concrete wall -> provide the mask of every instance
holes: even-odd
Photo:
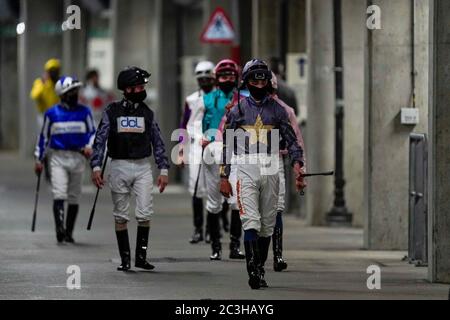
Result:
[[[367,84],[367,92],[365,140],[365,195],[366,199],[365,246],[371,249],[407,249],[408,220],[409,134],[414,131],[421,131],[425,129],[422,125],[416,127],[400,125],[400,108],[411,106],[412,88],[411,80],[412,64],[412,31],[411,26],[412,10],[411,1],[407,0],[390,1],[386,0],[372,2],[381,7],[382,13],[382,29],[369,31],[368,35]],[[417,105],[421,114],[426,114],[426,106]]]

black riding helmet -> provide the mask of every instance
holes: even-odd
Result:
[[[124,91],[128,87],[139,86],[137,85],[147,84],[151,75],[151,74],[144,70],[134,66],[132,67],[128,67],[120,72],[117,81],[117,86],[119,90]]]
[[[266,62],[262,60],[256,59],[255,59],[248,61],[245,65],[242,74],[242,81],[244,86],[249,82],[247,81],[251,79],[258,80],[268,80],[270,83],[271,77],[272,79],[272,74]]]

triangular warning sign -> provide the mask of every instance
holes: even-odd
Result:
[[[206,27],[203,31],[201,35],[201,42],[206,43],[218,43],[231,44],[235,38],[235,32],[231,21],[224,10],[219,7],[213,13],[210,18]]]

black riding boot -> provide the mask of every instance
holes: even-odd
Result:
[[[135,258],[135,267],[141,268],[147,270],[151,270],[155,267],[146,261],[146,257],[149,233],[150,227],[138,226],[137,232]]]
[[[69,204],[68,207],[66,221],[66,230],[65,241],[70,243],[74,243],[74,240],[72,236],[75,223],[78,213],[79,208],[78,204]]]
[[[259,270],[260,259],[258,242],[256,239],[251,241],[244,241],[247,271],[249,276],[249,282],[248,280],[249,286],[253,289],[259,289],[261,286],[261,282]]]
[[[222,210],[220,214],[222,221],[222,227],[224,231],[225,232],[229,232],[229,224],[228,215],[229,205],[227,201],[224,201],[222,205]]]
[[[117,269],[117,270],[122,271],[126,271],[130,269],[130,262],[131,258],[129,240],[128,234],[128,230],[127,229],[119,231],[116,231],[116,235],[118,243],[119,252],[121,257],[121,264]]]
[[[240,214],[238,210],[233,210],[231,213],[230,239],[230,254],[229,258],[232,259],[245,259],[245,255],[240,251],[240,240],[242,233],[242,224],[240,218]]]
[[[240,249],[240,241],[231,237],[230,240],[230,251],[229,258],[232,259],[245,259],[245,256]]]
[[[258,239],[258,243],[260,252],[260,262],[259,266],[260,278],[260,286],[263,287],[268,287],[267,283],[264,277],[265,275],[265,271],[264,266],[267,259],[270,245],[271,237],[261,237]]]
[[[274,229],[274,232],[272,237],[273,241],[273,253],[274,261],[273,268],[274,266],[274,271],[279,272],[283,270],[287,269],[287,263],[283,260],[282,253],[282,240],[283,230],[282,223],[277,223],[277,224]]]
[[[205,243],[210,244],[211,242],[211,238],[210,234],[209,223],[208,218],[207,220],[205,230]]]
[[[193,197],[193,208],[194,222],[195,230],[193,235],[190,241],[191,244],[195,244],[201,241],[203,241],[203,202],[202,198]]]
[[[53,207],[53,211],[55,222],[56,236],[59,243],[63,242],[64,238],[65,238],[64,219],[64,200],[54,200]]]
[[[208,221],[210,232],[211,239],[212,255],[210,256],[210,260],[221,260],[221,252],[220,229],[219,214],[215,214],[208,212]]]

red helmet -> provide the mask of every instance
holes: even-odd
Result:
[[[237,64],[237,63],[230,59],[224,59],[219,62],[216,66],[214,70],[214,72],[216,76],[216,78],[221,75],[229,75],[231,74],[236,76],[236,78],[239,74],[239,68]]]

